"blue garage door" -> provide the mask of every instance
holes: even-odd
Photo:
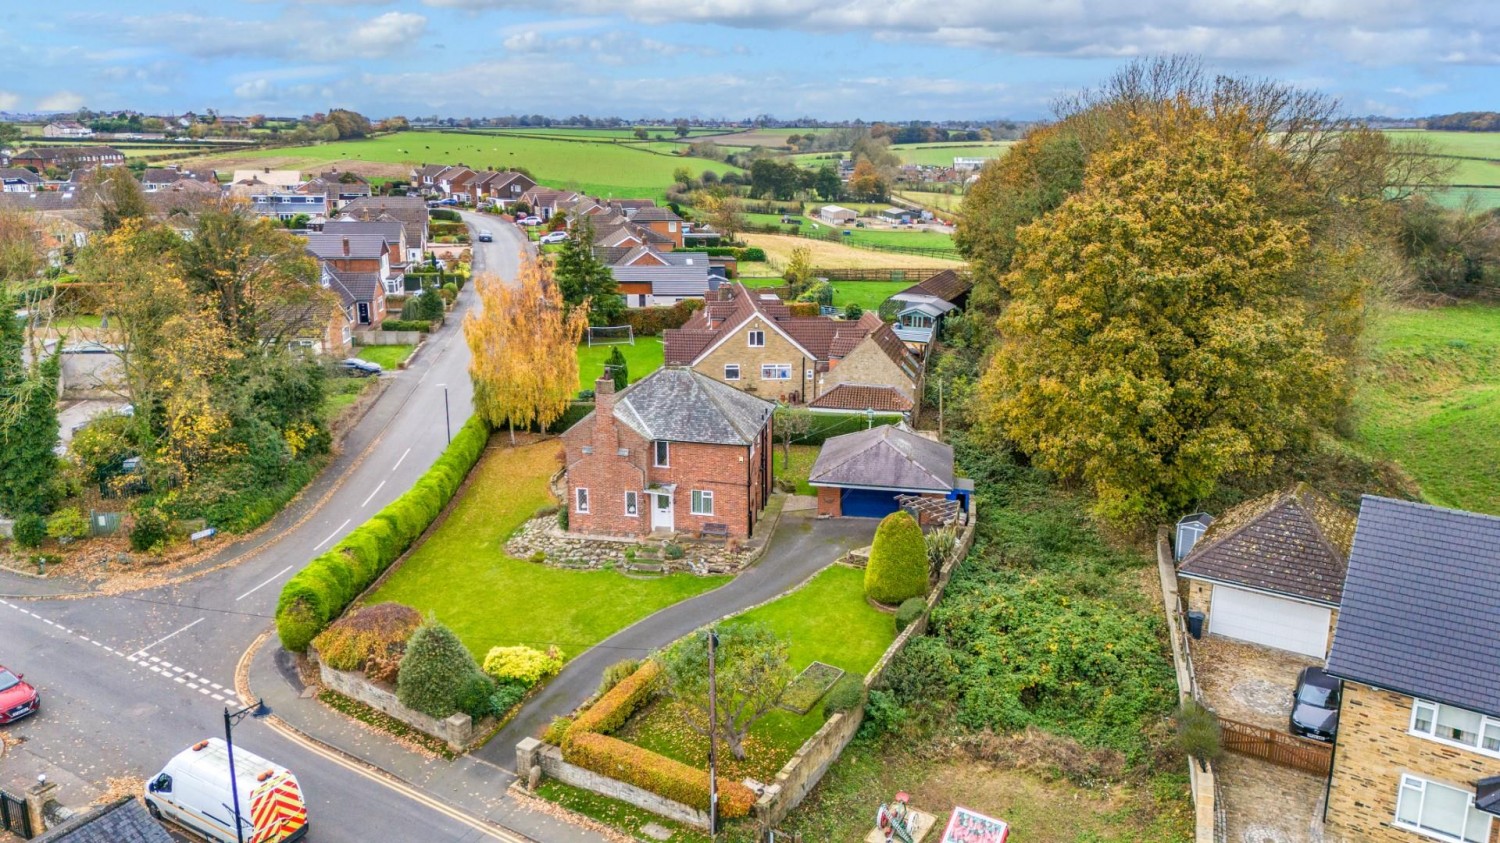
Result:
[[[897,510],[896,493],[887,491],[844,489],[841,494],[841,503],[842,515],[848,517],[870,517],[881,518]]]

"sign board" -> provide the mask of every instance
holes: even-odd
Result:
[[[216,528],[212,528],[210,527],[193,533],[189,536],[190,540],[196,542],[200,540],[214,536],[217,532]]]
[[[1008,838],[1008,824],[1001,820],[986,816],[962,807],[956,807],[938,843],[1005,843]]]

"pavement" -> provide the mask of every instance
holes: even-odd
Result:
[[[848,518],[819,520],[805,516],[784,513],[774,535],[759,562],[722,587],[665,608],[614,634],[569,662],[562,672],[526,703],[506,727],[473,756],[507,770],[513,769],[515,746],[523,738],[539,735],[555,717],[569,714],[593,694],[606,667],[623,659],[644,657],[687,634],[725,616],[764,603],[800,585],[852,549],[870,545],[879,519]]]

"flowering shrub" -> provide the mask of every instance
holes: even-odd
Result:
[[[562,653],[554,646],[544,652],[525,646],[495,647],[490,649],[483,662],[483,671],[498,681],[513,681],[529,687],[556,674],[563,665]]]

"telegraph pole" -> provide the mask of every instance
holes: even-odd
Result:
[[[716,709],[716,680],[715,655],[717,643],[717,634],[711,626],[707,634],[708,642],[709,712],[710,729],[709,736],[709,764],[710,786],[709,823],[711,839],[716,841],[718,810],[718,801],[716,767],[716,734],[717,730]]]

